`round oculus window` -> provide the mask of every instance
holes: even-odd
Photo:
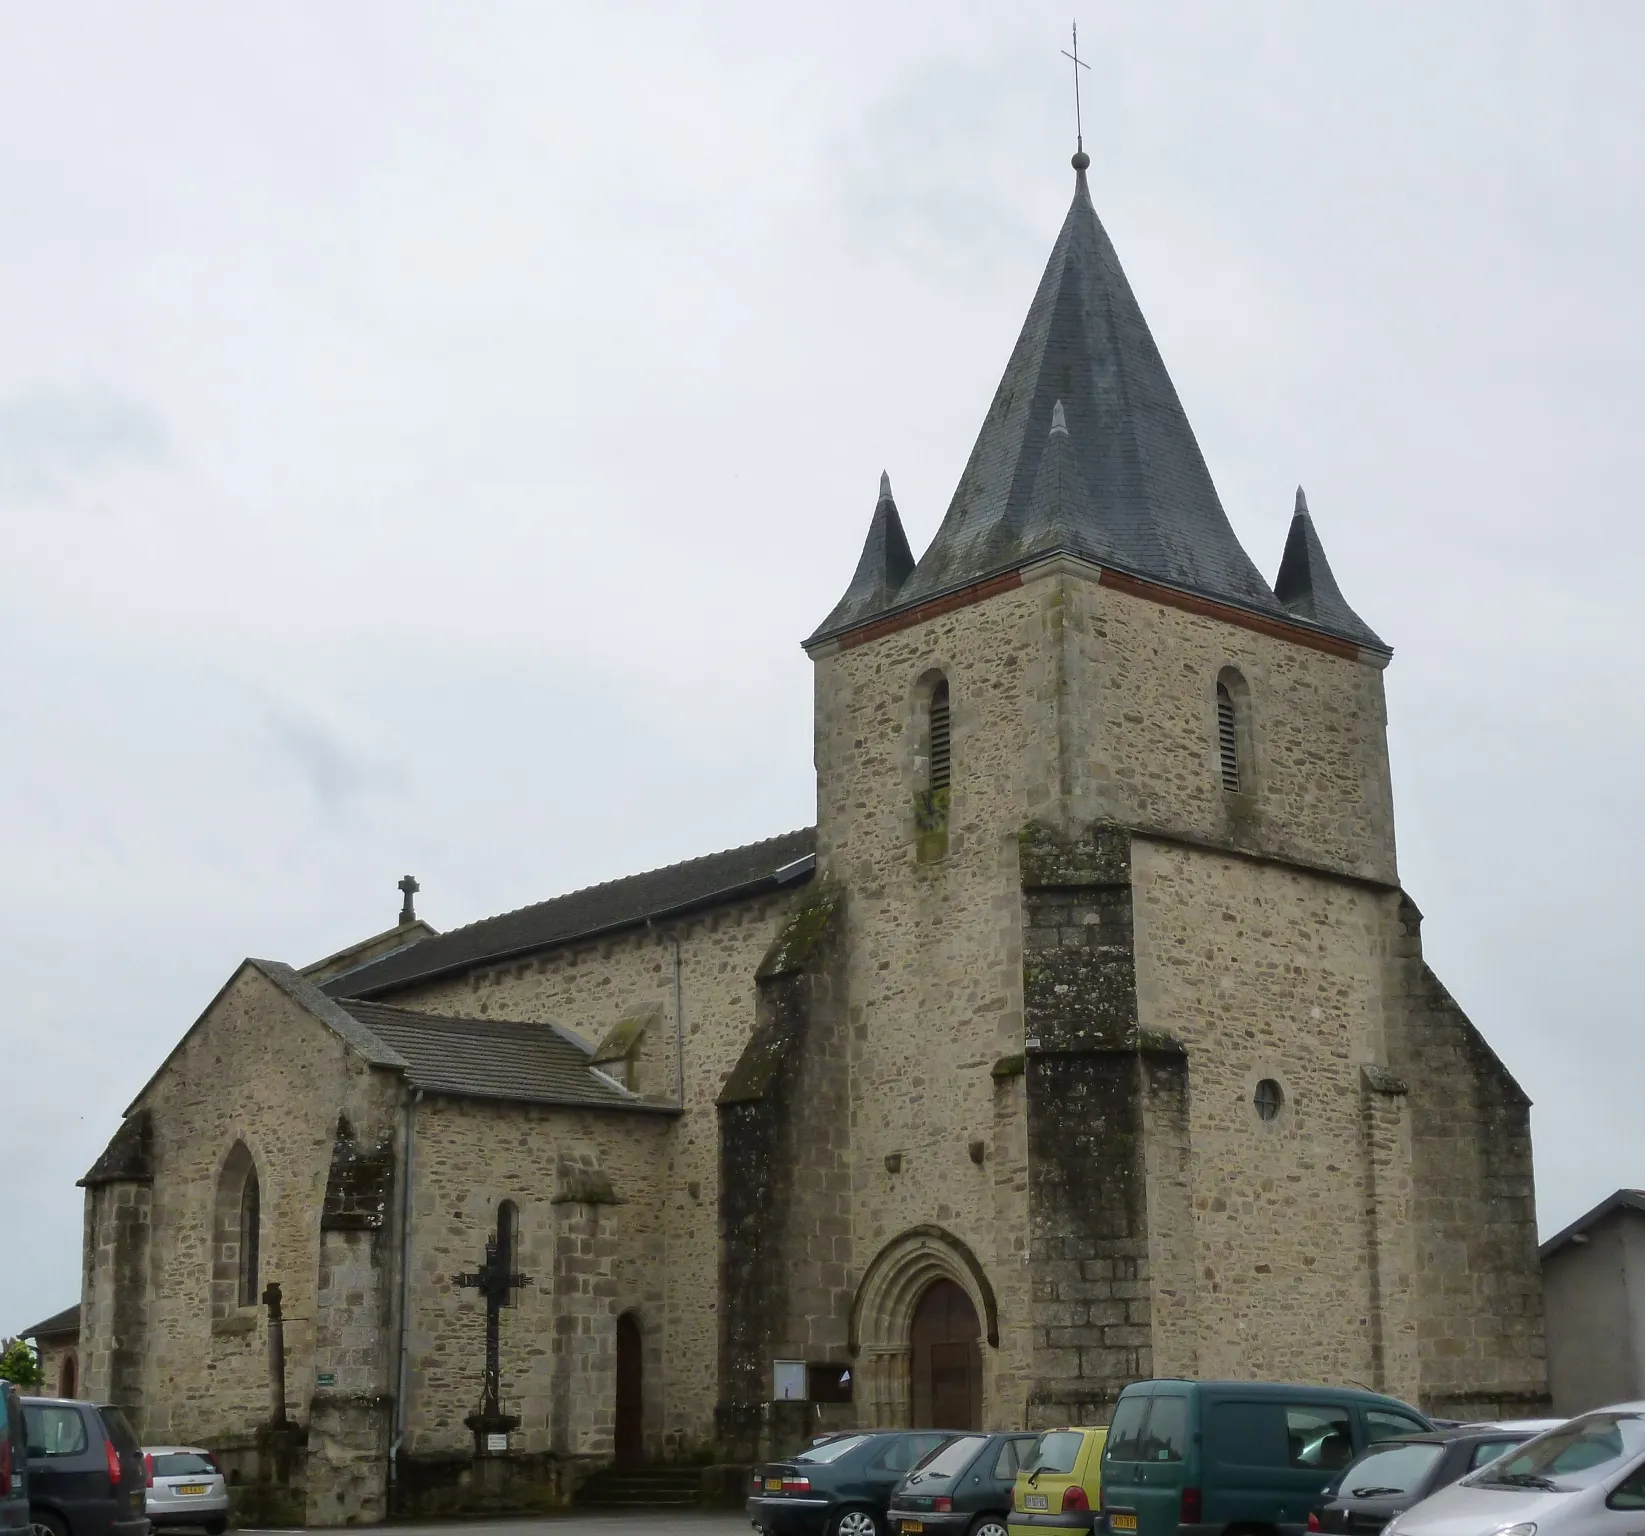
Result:
[[[1264,1078],[1256,1086],[1253,1097],[1253,1105],[1260,1119],[1267,1123],[1276,1119],[1284,1103],[1284,1093],[1279,1083],[1272,1078]]]

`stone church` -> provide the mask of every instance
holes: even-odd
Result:
[[[307,968],[245,960],[138,1095],[87,1177],[79,1367],[86,1392],[125,1405],[146,1439],[203,1443],[286,1490],[312,1524],[473,1505],[491,1492],[551,1502],[610,1461],[740,1464],[828,1427],[936,1422],[957,1428],[1103,1420],[1122,1385],[1151,1373],[1365,1383],[1447,1415],[1532,1411],[1547,1395],[1527,1098],[1423,960],[1418,909],[1400,887],[1385,728],[1387,645],[1344,599],[1301,492],[1272,586],[1237,540],[1151,334],[1092,203],[1081,153],[1070,207],[938,534],[916,560],[885,478],[845,595],[803,643],[814,665],[817,825],[437,933],[404,908],[398,926]]]

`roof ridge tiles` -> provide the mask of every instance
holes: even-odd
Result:
[[[374,995],[444,974],[502,962],[549,947],[645,923],[808,877],[815,848],[815,827],[808,827],[645,871],[617,877],[466,924],[339,974],[324,983],[328,995],[340,998]]]

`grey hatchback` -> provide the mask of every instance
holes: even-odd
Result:
[[[22,1404],[28,1456],[28,1486],[31,1521],[44,1536],[149,1536],[149,1523],[144,1511],[144,1471],[141,1448],[124,1415],[116,1408],[81,1401],[24,1397]]]
[[[160,1446],[143,1448],[147,1482],[146,1511],[154,1528],[191,1527],[204,1530],[207,1536],[221,1536],[228,1526],[230,1502],[224,1477],[210,1453],[198,1447]]]

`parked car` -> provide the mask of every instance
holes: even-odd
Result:
[[[1431,1496],[1392,1520],[1384,1536],[1575,1536],[1631,1536],[1645,1528],[1645,1401],[1588,1412],[1540,1435]]]
[[[785,1460],[775,1461],[757,1469],[746,1510],[756,1530],[771,1536],[888,1536],[888,1506],[893,1489],[914,1466],[935,1450],[959,1436],[957,1431],[918,1430],[835,1435]]]
[[[0,1380],[0,1531],[26,1530],[30,1524],[29,1516],[26,1438],[20,1394],[11,1381]]]
[[[1324,1484],[1374,1442],[1431,1432],[1431,1423],[1415,1409],[1390,1397],[1354,1389],[1260,1383],[1152,1380],[1126,1386],[1118,1398],[1102,1461],[1102,1517],[1109,1536],[1178,1536],[1179,1527],[1196,1527],[1205,1536],[1239,1526],[1303,1530]]]
[[[24,1397],[22,1403],[28,1458],[28,1480],[31,1521],[46,1536],[146,1536],[150,1525],[144,1512],[145,1480],[142,1452],[135,1435],[120,1410],[83,1401]]]
[[[1309,1518],[1308,1529],[1337,1536],[1373,1536],[1400,1513],[1468,1473],[1478,1469],[1545,1430],[1560,1425],[1562,1419],[1472,1424],[1381,1442],[1366,1449],[1322,1493],[1321,1501]]]
[[[889,1522],[895,1536],[1007,1536],[1007,1524],[1017,1473],[1036,1443],[1036,1435],[1023,1433],[965,1434],[934,1449],[897,1485],[890,1499]]]
[[[1017,1478],[1008,1525],[1009,1536],[1032,1536],[1050,1529],[1091,1531],[1101,1507],[1101,1474],[1103,1450],[1109,1431],[1104,1427],[1075,1426],[1042,1431]]]
[[[211,1454],[199,1447],[155,1446],[143,1450],[146,1484],[145,1510],[154,1529],[185,1527],[202,1529],[210,1536],[220,1536],[227,1529],[230,1506],[226,1480]]]

